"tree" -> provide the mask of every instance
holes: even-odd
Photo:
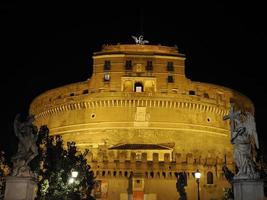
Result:
[[[74,142],[68,142],[66,150],[64,148],[63,141],[61,136],[57,136],[53,137],[48,135],[49,131],[46,126],[42,126],[39,131],[37,143],[38,147],[39,154],[31,163],[31,165],[38,177],[39,178],[38,187],[37,199],[44,200],[53,200],[55,199],[60,200],[91,199],[90,194],[93,188],[95,181],[94,173],[90,170],[90,166],[87,164],[86,157],[88,150],[83,153],[78,153]],[[78,172],[78,176],[75,178],[72,177],[72,172]]]
[[[232,200],[234,199],[233,186],[234,173],[230,171],[226,165],[223,165],[222,170],[224,175],[226,179],[229,183],[232,186],[229,188],[223,188],[223,198],[221,199],[226,200]]]
[[[4,194],[5,184],[4,177],[8,175],[10,173],[10,169],[4,155],[5,155],[4,151],[1,151],[0,149],[0,199],[4,199]]]

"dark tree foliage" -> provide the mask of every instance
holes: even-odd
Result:
[[[232,188],[224,188],[223,200],[233,200],[234,198],[233,187],[233,183],[234,173],[230,171],[226,165],[223,165],[222,170],[225,177],[228,182],[230,183],[231,187]]]
[[[37,142],[39,154],[33,161],[31,165],[35,172],[39,176],[37,199],[44,200],[62,200],[89,199],[93,199],[90,194],[95,182],[95,178],[93,173],[90,169],[90,167],[87,163],[85,157],[89,151],[87,150],[82,154],[78,153],[74,142],[68,142],[66,148],[63,148],[63,141],[61,136],[48,136],[49,131],[46,126],[42,126],[39,132],[39,136]],[[71,173],[72,171],[76,171],[79,173],[77,178],[74,178],[74,181],[70,183]]]
[[[5,182],[4,177],[8,175],[10,171],[10,169],[7,162],[5,158],[5,154],[4,152],[0,150],[0,200],[4,199]]]
[[[185,172],[181,172],[177,174],[177,179],[176,186],[177,192],[178,192],[180,196],[178,200],[187,200],[187,195],[184,187],[187,186],[187,176]]]

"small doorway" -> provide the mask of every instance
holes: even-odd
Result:
[[[143,83],[141,82],[136,82],[134,86],[135,93],[136,92],[143,92]]]

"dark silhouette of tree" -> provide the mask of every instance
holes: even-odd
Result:
[[[9,167],[7,162],[5,158],[5,154],[3,150],[2,152],[0,149],[0,200],[4,199],[5,182],[4,177],[7,176],[10,172],[10,167]]]
[[[187,195],[184,187],[187,186],[187,176],[185,172],[181,172],[177,174],[177,178],[176,187],[177,191],[179,194],[180,195],[179,200],[187,200]]]
[[[86,157],[88,150],[83,153],[78,153],[74,142],[68,142],[66,150],[64,148],[63,141],[61,136],[49,136],[49,131],[46,126],[42,126],[39,131],[37,143],[38,147],[39,155],[31,163],[31,165],[38,177],[39,178],[38,187],[37,199],[44,200],[56,200],[95,199],[90,196],[90,194],[93,188],[95,181],[94,173],[90,170],[90,166],[87,164]],[[78,171],[78,176],[70,181],[72,171]]]
[[[223,173],[227,181],[230,183],[231,187],[232,188],[224,188],[224,193],[223,200],[233,200],[234,198],[233,187],[233,183],[234,173],[230,171],[226,165],[225,164],[222,168]]]

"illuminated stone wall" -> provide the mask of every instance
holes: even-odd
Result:
[[[204,173],[201,179],[202,194],[204,199],[214,198],[220,199],[223,187],[227,185],[226,181],[222,176],[221,166],[226,163],[233,170],[232,155],[232,147],[229,141],[229,123],[221,119],[227,114],[232,101],[241,108],[254,112],[253,104],[248,98],[241,94],[228,88],[206,83],[194,82],[185,77],[184,61],[186,57],[179,53],[177,48],[173,47],[146,45],[112,45],[103,47],[102,51],[94,53],[93,75],[89,80],[60,87],[46,92],[37,97],[31,104],[30,113],[35,114],[37,125],[47,124],[52,134],[61,134],[65,140],[75,141],[81,150],[87,148],[91,150],[88,160],[99,179],[108,180],[108,199],[120,199],[120,195],[127,193],[130,173],[137,171],[143,174],[145,182],[145,193],[157,194],[157,200],[173,199],[178,198],[175,186],[176,178],[175,173],[183,171],[189,173],[189,184],[187,188],[191,199],[195,198],[196,190],[196,185],[191,174],[198,168]],[[154,144],[163,146],[165,150],[155,148],[149,149],[120,149],[112,148],[124,144]],[[207,172],[212,172],[214,183],[209,185],[205,181]],[[128,185],[122,188],[119,183]]]

